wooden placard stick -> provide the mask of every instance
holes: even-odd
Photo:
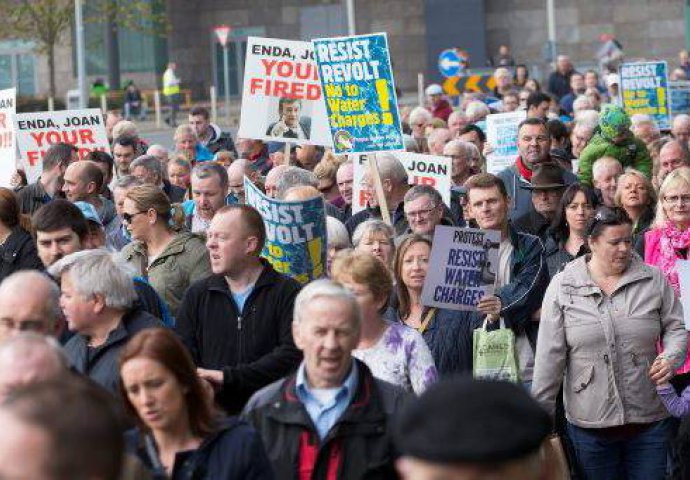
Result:
[[[379,172],[378,167],[376,154],[370,154],[368,157],[369,170],[371,179],[374,183],[374,186],[382,220],[388,225],[393,226],[387,203],[384,193],[382,183]]]

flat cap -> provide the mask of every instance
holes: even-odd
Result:
[[[400,453],[434,463],[492,463],[519,459],[537,450],[552,429],[551,419],[522,386],[506,382],[475,380],[469,377],[438,382],[403,410],[394,430],[395,441]]]

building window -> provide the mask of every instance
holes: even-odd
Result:
[[[33,51],[33,46],[30,42],[16,41],[0,42],[0,89],[17,87],[17,95],[26,96],[31,96],[36,95],[36,76],[35,67],[36,57]]]

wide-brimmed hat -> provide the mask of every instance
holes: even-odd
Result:
[[[531,181],[531,185],[524,187],[530,190],[543,190],[564,188],[566,186],[564,180],[564,169],[555,163],[550,162],[537,165],[532,175]]]

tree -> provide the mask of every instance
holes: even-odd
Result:
[[[0,0],[0,10],[6,13],[0,25],[4,38],[17,38],[36,42],[36,49],[38,53],[46,55],[48,59],[49,73],[49,88],[51,98],[55,96],[55,49],[58,44],[69,36],[74,15],[74,0]]]
[[[69,38],[73,28],[74,12],[74,0],[0,0],[0,11],[5,12],[0,21],[0,37],[5,38],[21,39],[36,42],[36,52],[47,56],[50,76],[49,86],[50,96],[54,97],[56,92],[55,83],[55,49],[62,42]],[[110,44],[109,55],[116,54],[118,29],[125,28],[147,34],[165,34],[168,30],[168,23],[165,11],[165,0],[89,0],[89,15],[84,18],[85,22],[103,23],[104,19],[110,37],[106,44]],[[116,69],[119,78],[119,53],[109,62],[109,70]],[[119,87],[119,83],[113,87]]]

